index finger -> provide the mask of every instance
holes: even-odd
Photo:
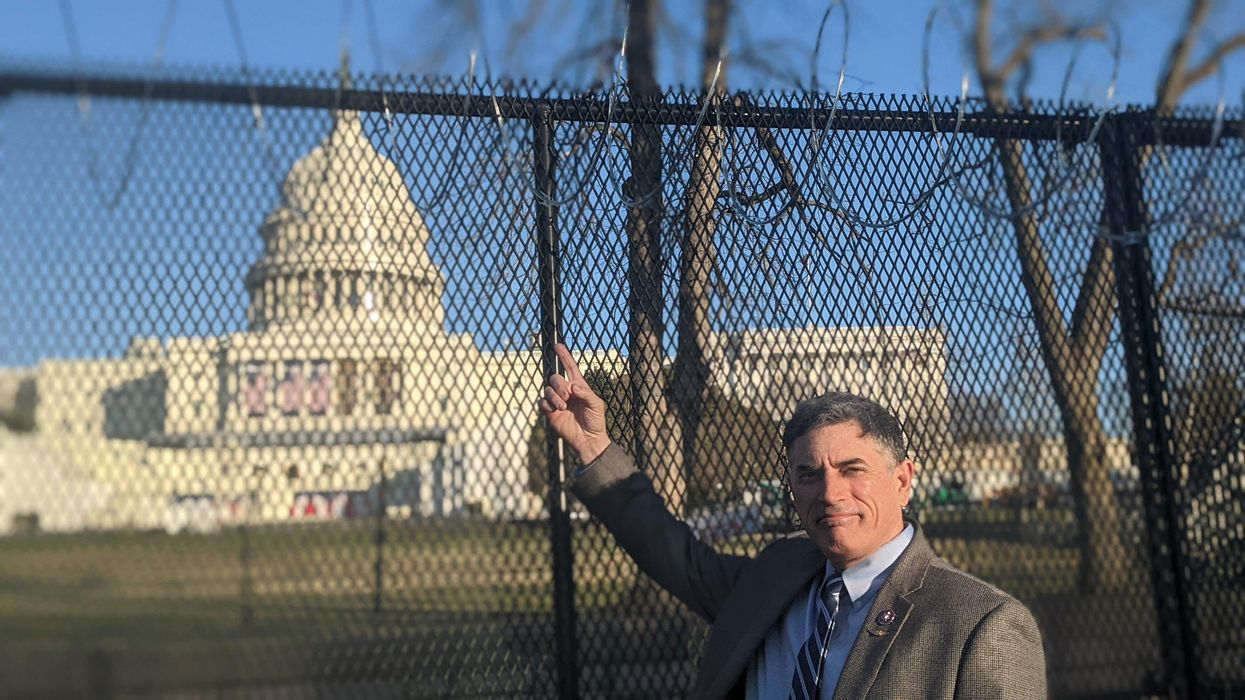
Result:
[[[578,367],[569,349],[563,343],[556,343],[554,347],[555,353],[562,364],[570,380],[574,381],[578,380],[583,381],[583,376]]]

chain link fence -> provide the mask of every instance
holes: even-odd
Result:
[[[678,697],[688,692],[706,627],[651,584],[559,485],[575,465],[546,434],[535,403],[557,339],[567,341],[610,408],[611,430],[702,538],[726,550],[751,554],[793,527],[778,431],[799,398],[834,389],[866,393],[903,419],[918,466],[916,517],[941,556],[1023,599],[1043,630],[1056,697],[1238,697],[1245,694],[1245,320],[1241,266],[1245,176],[1241,115],[1118,113],[1036,106],[1008,115],[953,100],[753,94],[632,101],[617,93],[572,94],[543,86],[436,83],[389,77],[168,72],[156,77],[11,67],[0,76],[0,688],[4,695],[386,697]]]

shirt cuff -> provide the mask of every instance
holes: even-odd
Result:
[[[597,459],[575,470],[563,486],[580,498],[591,497],[636,472],[634,463],[626,451],[615,443],[611,443]]]

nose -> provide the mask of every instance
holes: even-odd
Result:
[[[829,468],[823,472],[822,494],[822,498],[826,504],[832,505],[846,500],[849,492],[847,480],[837,469]]]

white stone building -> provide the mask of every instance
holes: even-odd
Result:
[[[542,380],[537,352],[481,352],[470,335],[445,331],[444,278],[426,250],[430,234],[396,166],[372,147],[356,113],[340,112],[328,137],[291,168],[283,185],[284,203],[262,222],[263,254],[246,275],[248,328],[219,337],[135,338],[120,359],[44,360],[36,368],[0,370],[0,413],[31,414],[34,432],[15,433],[0,426],[0,532],[9,531],[19,516],[37,515],[42,529],[117,528],[207,529],[233,522],[267,522],[370,516],[380,508],[395,517],[446,516],[468,513],[507,518],[540,516],[543,500],[528,488],[528,440],[537,417],[535,401]],[[939,331],[904,328],[830,329],[755,330],[714,337],[712,379],[728,393],[783,420],[800,397],[832,389],[863,390],[889,386],[879,399],[936,423],[945,422],[947,399],[943,337]],[[617,351],[582,353],[584,364],[620,372],[626,361]],[[37,408],[19,399],[37,387]]]

